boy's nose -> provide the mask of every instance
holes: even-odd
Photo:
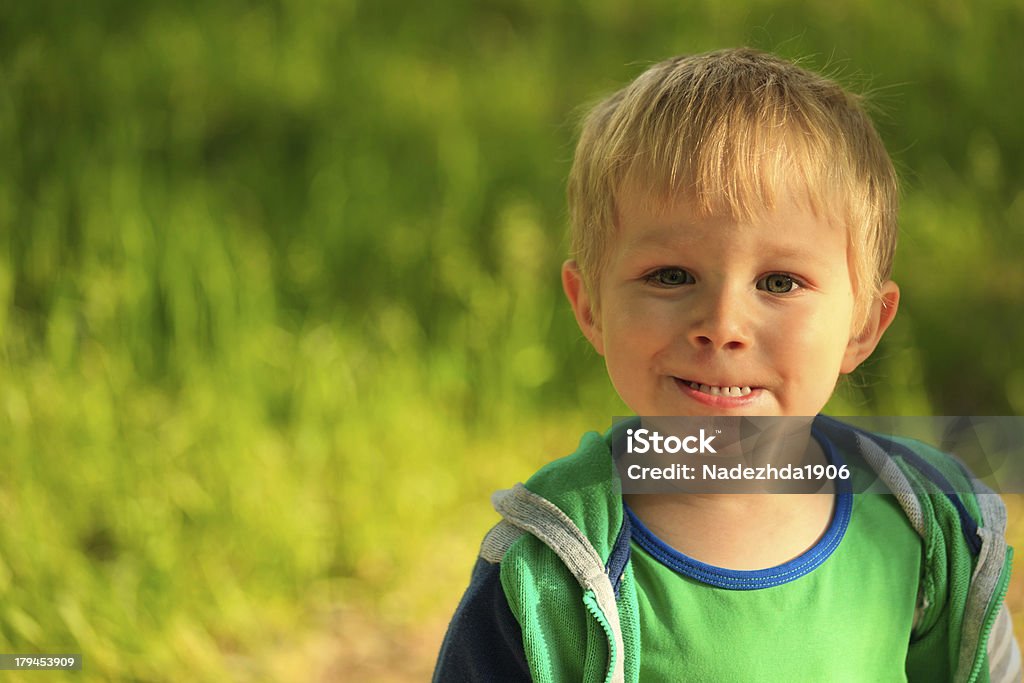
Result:
[[[750,346],[752,340],[750,326],[750,318],[739,293],[720,292],[713,296],[709,294],[696,314],[688,334],[690,342],[698,349],[737,350]]]

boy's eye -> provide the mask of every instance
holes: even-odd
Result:
[[[757,288],[772,293],[788,293],[799,287],[796,281],[790,276],[783,273],[772,273],[760,279],[757,283]]]
[[[692,284],[696,281],[689,272],[682,268],[662,268],[653,272],[646,276],[646,280],[660,286],[673,287],[688,284]]]

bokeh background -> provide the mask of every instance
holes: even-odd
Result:
[[[775,51],[870,94],[879,126],[903,178],[902,236],[895,274],[905,293],[900,315],[876,356],[829,405],[834,414],[1023,414],[1024,410],[1024,125],[1023,5],[1017,0],[766,2],[569,0],[264,2],[38,2],[0,6],[0,652],[83,652],[86,670],[76,674],[9,674],[14,681],[426,680],[484,532],[495,520],[487,496],[574,448],[580,434],[622,413],[599,360],[579,334],[559,288],[558,267],[566,253],[564,187],[581,109],[668,55],[743,44]],[[1024,542],[1020,501],[1011,496],[1011,537]],[[1010,604],[1024,609],[1022,582],[1011,587]]]

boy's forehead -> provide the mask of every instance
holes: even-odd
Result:
[[[686,237],[686,228],[698,223],[709,226],[770,229],[784,238],[786,234],[785,225],[794,220],[806,225],[813,225],[829,231],[843,230],[846,223],[839,215],[824,208],[828,204],[807,190],[792,190],[784,187],[772,194],[768,203],[751,203],[741,207],[729,206],[726,202],[708,201],[691,192],[663,193],[636,189],[636,185],[624,184],[622,190],[615,195],[615,228],[620,234],[626,229],[630,234],[627,239],[645,242],[671,241]]]
[[[753,254],[786,262],[797,261],[837,267],[836,259],[842,259],[842,266],[848,266],[848,240],[842,222],[831,217],[821,217],[807,202],[788,196],[780,197],[775,207],[766,207],[752,216],[739,217],[726,213],[705,214],[695,209],[695,203],[678,197],[669,201],[641,193],[625,194],[618,203],[616,233],[610,245],[612,252],[606,255],[612,260],[644,258],[681,252],[694,252],[708,246],[707,239],[735,247],[747,256]],[[728,259],[730,250],[717,250],[718,258]]]

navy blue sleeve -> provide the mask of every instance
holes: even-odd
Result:
[[[521,627],[510,610],[500,582],[500,565],[490,563],[480,558],[474,568],[470,584],[460,603],[450,624],[440,652],[433,678],[434,683],[490,682],[497,681],[513,683],[531,681],[523,645]]]

